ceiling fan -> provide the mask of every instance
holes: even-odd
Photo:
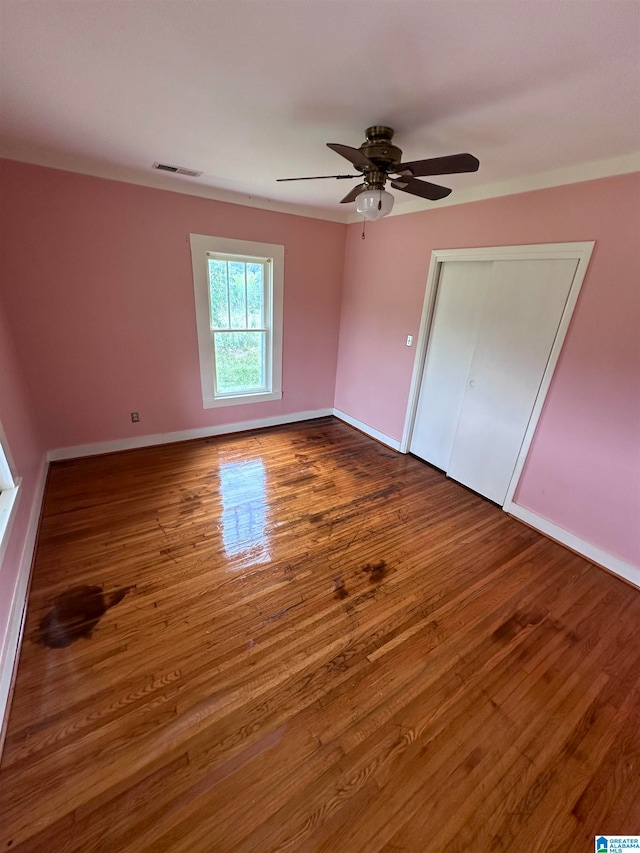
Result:
[[[394,129],[384,126],[371,126],[366,131],[366,141],[356,148],[336,143],[327,143],[328,147],[347,159],[359,171],[359,175],[333,175],[278,179],[278,181],[312,180],[330,178],[341,180],[362,177],[364,181],[355,187],[340,201],[344,204],[355,201],[357,211],[367,219],[377,219],[390,214],[395,198],[384,189],[386,181],[390,179],[392,188],[430,200],[439,200],[449,195],[452,189],[417,179],[426,176],[450,174],[478,171],[480,160],[468,153],[463,153],[414,161],[402,162],[402,150],[392,143]]]

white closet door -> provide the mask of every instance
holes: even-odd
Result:
[[[577,266],[577,260],[533,260],[529,261],[497,261],[492,263],[492,272],[483,308],[473,356],[455,432],[447,473],[453,478],[499,504],[503,504]]]
[[[492,267],[492,262],[451,262],[443,265],[440,276],[434,313],[410,449],[416,455],[444,471],[448,469],[456,430],[473,356],[480,322],[482,303],[487,293]]]

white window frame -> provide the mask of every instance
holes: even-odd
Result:
[[[16,506],[20,482],[18,478],[14,477],[10,464],[6,440],[0,424],[0,566],[7,546],[10,530]]]
[[[202,394],[204,408],[209,408],[278,400],[282,398],[282,350],[283,328],[284,246],[196,234],[191,234],[190,239]],[[267,338],[271,345],[271,351],[267,355],[266,378],[268,391],[216,395],[213,335],[211,327],[208,260],[210,255],[224,255],[237,259],[263,261],[268,259],[271,272],[269,294],[265,305],[266,325],[269,330]]]

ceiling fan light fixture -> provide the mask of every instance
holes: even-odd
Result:
[[[390,193],[383,189],[372,188],[362,191],[356,198],[356,211],[367,220],[372,221],[379,219],[391,213],[394,202],[394,197]]]

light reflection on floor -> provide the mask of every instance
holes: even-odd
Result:
[[[223,527],[222,534],[226,557],[245,557],[240,561],[234,562],[232,568],[239,568],[270,561],[270,552],[266,529],[267,525],[267,498],[265,469],[262,459],[225,462],[221,462],[220,471],[220,488],[223,506],[222,521]]]

